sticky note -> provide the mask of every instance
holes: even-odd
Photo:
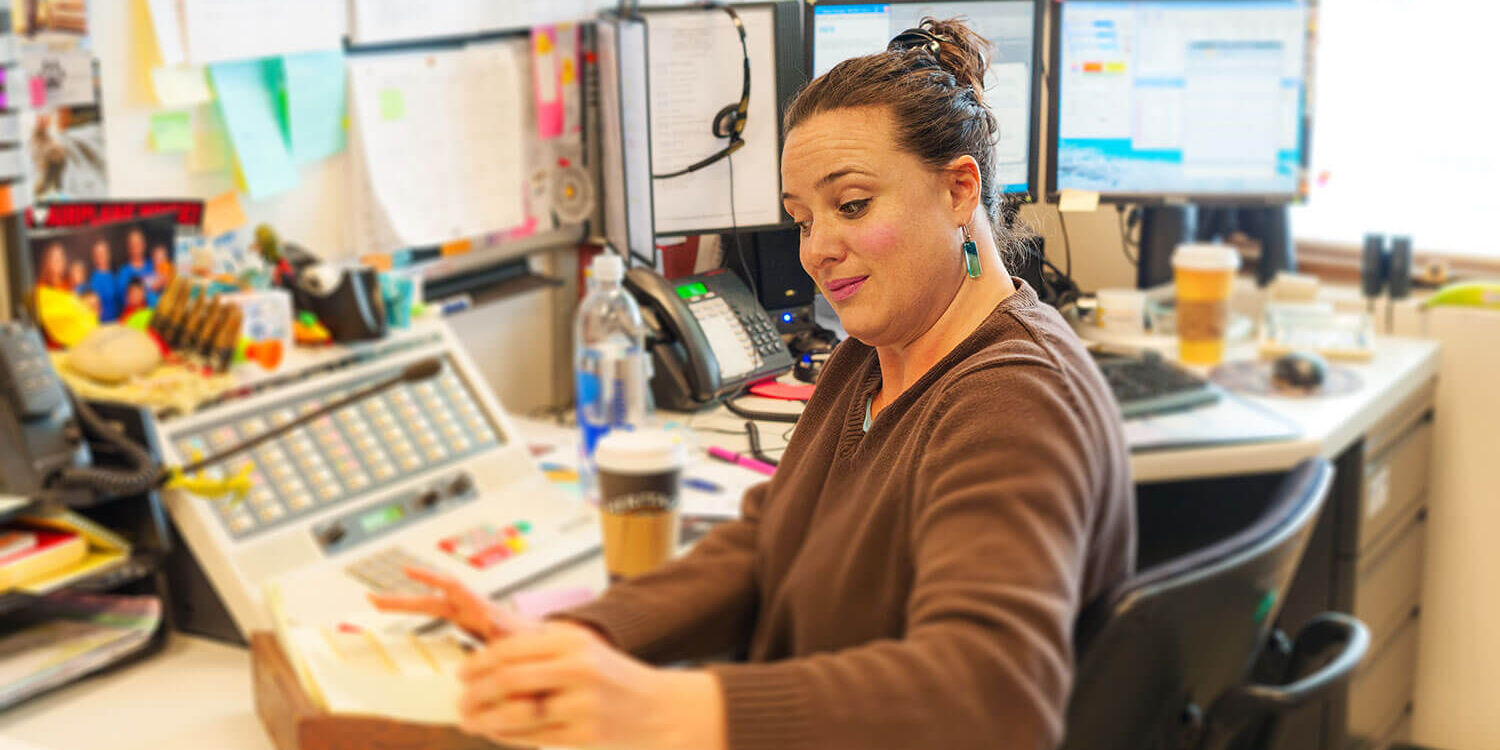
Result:
[[[405,116],[404,97],[402,91],[396,88],[390,88],[379,91],[379,103],[382,120],[388,121],[399,120]]]
[[[593,600],[596,596],[590,589],[581,587],[568,588],[519,591],[511,596],[512,603],[518,613],[525,617],[536,619],[541,619],[553,613],[581,605]]]
[[[234,154],[239,176],[243,177],[244,188],[252,199],[260,199],[280,193],[296,185],[298,178],[294,163],[283,139],[275,101],[275,93],[270,85],[273,61],[252,60],[215,63],[208,67],[208,73]]]
[[[288,141],[293,160],[299,164],[323,158],[341,151],[345,145],[346,78],[343,51],[330,51],[288,55],[281,58],[283,87]]]
[[[190,112],[185,111],[165,111],[151,114],[149,139],[152,150],[162,153],[181,153],[190,151],[193,143]]]
[[[197,108],[197,116],[193,132],[193,143],[187,158],[187,167],[190,173],[199,174],[221,172],[227,168],[230,160],[227,139],[222,119],[216,106],[204,105]]]
[[[1092,212],[1096,210],[1099,204],[1100,196],[1097,191],[1088,191],[1065,189],[1060,192],[1058,207],[1059,212]]]
[[[31,77],[29,84],[29,90],[31,107],[37,109],[45,108],[47,103],[47,90],[46,79],[41,76]]]
[[[203,230],[205,238],[213,238],[248,224],[248,220],[237,192],[229,191],[205,202],[203,217]]]
[[[209,101],[213,98],[203,68],[196,66],[166,66],[153,69],[150,74],[154,93],[159,104],[168,107],[183,107]]]

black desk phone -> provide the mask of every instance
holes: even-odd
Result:
[[[739,278],[722,269],[669,281],[648,269],[638,268],[627,271],[624,283],[641,305],[654,370],[651,382],[653,396],[659,407],[677,410],[697,410],[752,383],[784,373],[793,367],[792,357],[769,316]]]
[[[19,322],[0,323],[0,494],[32,499],[60,498],[71,499],[101,495],[122,496],[132,494],[152,485],[160,470],[149,451],[129,440],[116,426],[108,424],[85,403],[74,399],[54,370],[43,339],[35,327]],[[95,468],[89,439],[99,440],[124,456],[130,468]]]

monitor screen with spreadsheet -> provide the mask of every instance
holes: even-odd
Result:
[[[836,2],[815,3],[807,14],[811,74],[819,77],[843,60],[884,50],[890,39],[928,17],[940,19],[960,17],[991,43],[984,99],[999,121],[999,132],[996,144],[995,177],[1004,194],[1035,196],[1038,179],[1038,150],[1034,136],[1038,121],[1038,63],[1041,11],[1036,0],[960,0],[945,2]]]
[[[1306,158],[1310,11],[1307,0],[1070,0],[1057,4],[1049,63],[1053,94],[1049,148],[1049,194],[1070,188],[1130,200],[1180,196],[1199,199],[1255,197],[1290,199],[1303,194]]]

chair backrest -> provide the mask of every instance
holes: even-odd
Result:
[[[1084,613],[1077,632],[1078,668],[1068,712],[1064,750],[1153,750],[1193,746],[1192,731],[1204,711],[1225,691],[1245,682],[1271,628],[1330,488],[1334,469],[1321,458],[1304,461],[1288,475],[1256,521],[1225,540],[1143,571],[1091,605]]]

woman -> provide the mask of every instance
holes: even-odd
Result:
[[[1064,320],[1006,271],[992,152],[996,123],[981,101],[982,39],[957,22],[924,22],[924,28],[900,35],[887,52],[843,62],[802,91],[787,113],[782,168],[785,207],[802,229],[801,263],[832,303],[851,338],[830,358],[773,480],[747,492],[742,521],[719,526],[683,558],[652,574],[617,585],[598,600],[538,626],[496,609],[450,581],[414,570],[414,577],[439,589],[428,597],[376,596],[377,606],[449,617],[490,640],[466,665],[460,710],[466,730],[506,743],[614,748],[945,748],[1050,748],[1060,741],[1072,660],[1070,636],[1079,607],[1128,575],[1133,555],[1133,494],[1118,416],[1106,386]],[[648,666],[735,652],[749,661],[670,671]]]
[[[37,277],[36,285],[53,289],[67,291],[72,291],[68,278],[68,259],[62,243],[54,241],[48,244],[43,253],[42,260]]]

